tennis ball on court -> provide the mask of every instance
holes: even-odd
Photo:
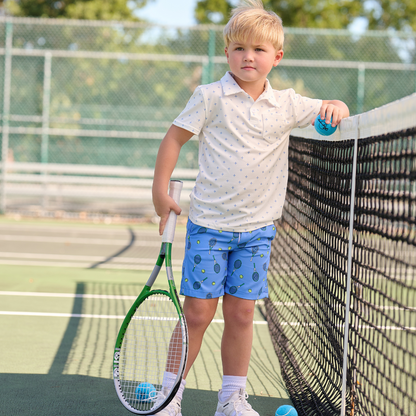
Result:
[[[336,131],[337,127],[338,126],[332,127],[332,116],[331,119],[331,123],[329,124],[326,123],[325,118],[323,121],[320,116],[321,115],[318,115],[315,120],[315,121],[314,125],[316,130],[320,135],[327,136],[331,135]]]
[[[155,400],[156,398],[156,390],[154,386],[150,383],[145,382],[138,385],[135,391],[137,399],[142,402],[151,402]]]
[[[295,408],[289,405],[282,405],[284,406],[280,406],[276,411],[275,416],[298,416],[298,414]]]

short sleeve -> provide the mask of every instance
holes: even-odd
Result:
[[[197,87],[193,94],[189,100],[185,108],[178,117],[174,120],[173,124],[179,127],[189,131],[195,134],[195,135],[199,135],[204,125],[206,118],[206,108],[204,96],[201,87]]]
[[[314,99],[302,96],[298,94],[293,94],[293,102],[296,119],[296,127],[302,128],[307,126],[311,124],[312,120],[319,114],[322,104],[322,100],[318,99]]]

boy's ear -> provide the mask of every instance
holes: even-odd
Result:
[[[227,58],[227,63],[228,61],[228,57],[229,59],[228,53],[228,49],[229,48],[225,47],[224,51]]]
[[[280,50],[276,52],[275,59],[273,65],[274,66],[276,67],[280,62],[282,59],[284,54],[283,50]]]

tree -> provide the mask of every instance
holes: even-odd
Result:
[[[224,0],[199,0],[196,5],[195,12],[195,17],[198,22],[204,24],[210,24],[214,23],[221,24],[225,24],[227,21],[231,11],[232,7],[230,1]]]
[[[263,0],[266,9],[270,9],[277,13],[282,19],[285,27],[316,28],[332,28],[337,29],[346,28],[358,17],[368,18],[368,28],[383,30],[390,28],[398,30],[416,30],[416,0],[340,0],[336,1],[330,0]],[[237,0],[198,0],[195,11],[195,16],[199,23],[224,24],[228,21],[231,9],[235,6]]]
[[[375,0],[364,4],[364,14],[367,18],[369,23],[368,25],[369,29],[379,29],[383,30],[389,28],[393,28],[399,30],[416,30],[416,2],[413,0],[402,0],[398,1],[390,0]]]
[[[310,0],[306,2],[303,0],[292,0],[288,1],[276,0],[263,0],[266,9],[274,10],[282,19],[284,26],[288,27],[321,28],[334,28],[338,29],[347,27],[355,18],[359,16],[362,9],[362,0],[340,0],[336,1],[330,0]],[[236,2],[231,0],[199,0],[195,10],[195,16],[199,23],[216,23],[225,24],[228,20],[230,12]]]
[[[42,17],[80,19],[99,20],[139,20],[134,14],[135,10],[143,7],[147,4],[148,0],[39,0],[35,1],[31,0],[9,0],[5,6],[10,14],[17,16]]]

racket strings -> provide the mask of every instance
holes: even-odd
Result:
[[[162,387],[164,372],[167,371],[178,374],[180,367],[184,360],[183,336],[184,328],[174,304],[167,295],[156,294],[148,297],[140,305],[133,316],[128,326],[120,349],[119,370],[119,382],[124,398],[131,407],[139,411],[147,411],[155,407],[155,400]],[[154,386],[155,391],[146,395],[137,387],[142,383],[149,383]],[[165,395],[169,396],[170,391],[164,390]],[[172,390],[174,386],[169,386]]]

